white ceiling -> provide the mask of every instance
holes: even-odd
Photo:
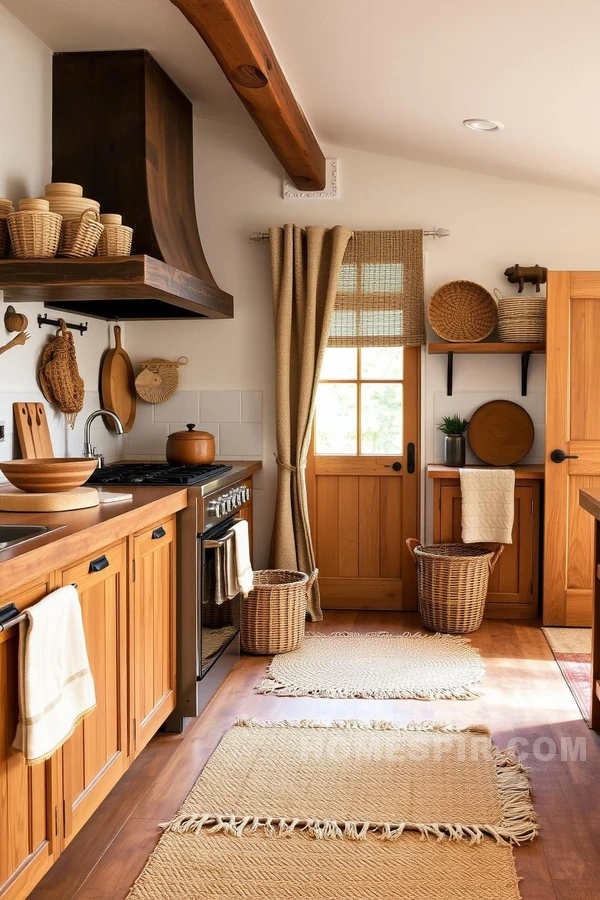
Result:
[[[597,113],[600,90],[600,3],[593,0],[397,0],[254,0],[255,6],[289,80],[318,138],[323,142],[507,176],[600,192],[600,118]],[[2,0],[3,4],[55,50],[148,48],[194,102],[197,115],[248,126],[248,116],[198,35],[169,0]],[[460,124],[469,116],[503,121],[505,131],[486,134],[471,133]]]

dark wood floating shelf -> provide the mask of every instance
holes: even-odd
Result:
[[[521,358],[521,395],[526,396],[527,392],[529,361],[532,353],[540,354],[546,352],[546,343],[524,343],[490,342],[462,343],[443,342],[441,343],[430,343],[427,350],[431,354],[447,354],[447,395],[451,397],[453,390],[453,363],[455,354],[519,354]]]
[[[154,258],[144,255],[125,257],[96,257],[76,259],[59,258],[23,261],[11,259],[0,261],[0,290],[4,290],[4,300],[10,302],[41,301],[49,308],[105,319],[135,320],[215,318],[231,318],[233,314],[233,297],[217,287]]]

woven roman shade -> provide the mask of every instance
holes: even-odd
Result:
[[[355,231],[347,246],[340,272],[334,310],[328,342],[330,347],[417,346],[426,343],[423,278],[423,230]]]

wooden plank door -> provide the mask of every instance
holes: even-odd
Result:
[[[326,608],[381,609],[416,609],[416,582],[414,568],[405,544],[406,538],[419,535],[419,458],[420,348],[328,348],[323,367],[316,411],[313,442],[307,473],[307,486],[312,533],[319,576],[322,605]]]
[[[87,647],[96,695],[96,709],[79,724],[71,737],[63,746],[64,834],[65,845],[69,843],[118,781],[128,766],[127,691],[127,614],[126,541],[120,541],[61,572],[62,584],[77,583]]]
[[[590,626],[594,583],[593,518],[579,506],[579,489],[584,488],[600,488],[600,361],[598,355],[598,338],[600,334],[600,272],[550,272],[548,278],[546,421],[544,592],[543,615],[545,625]],[[560,462],[554,462],[551,455],[559,450],[569,457]]]
[[[134,752],[138,755],[175,707],[176,695],[176,647],[175,643],[176,617],[175,518],[171,517],[134,537],[134,574],[131,635],[133,647],[133,658],[131,695],[134,699],[133,710]]]
[[[0,711],[0,895],[5,900],[24,900],[55,860],[59,852],[59,826],[60,751],[46,762],[31,766],[26,765],[23,756],[12,749],[18,718],[18,657],[19,627],[15,626],[0,634],[0,696],[8,698]],[[42,599],[51,589],[50,578],[43,577],[13,593],[2,595],[1,605],[16,604],[20,611]]]

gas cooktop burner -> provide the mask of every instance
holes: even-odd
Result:
[[[109,465],[96,470],[88,480],[88,484],[150,485],[193,485],[208,481],[219,475],[231,470],[232,466],[221,464],[209,464],[186,466],[173,466],[166,463],[134,463]]]

